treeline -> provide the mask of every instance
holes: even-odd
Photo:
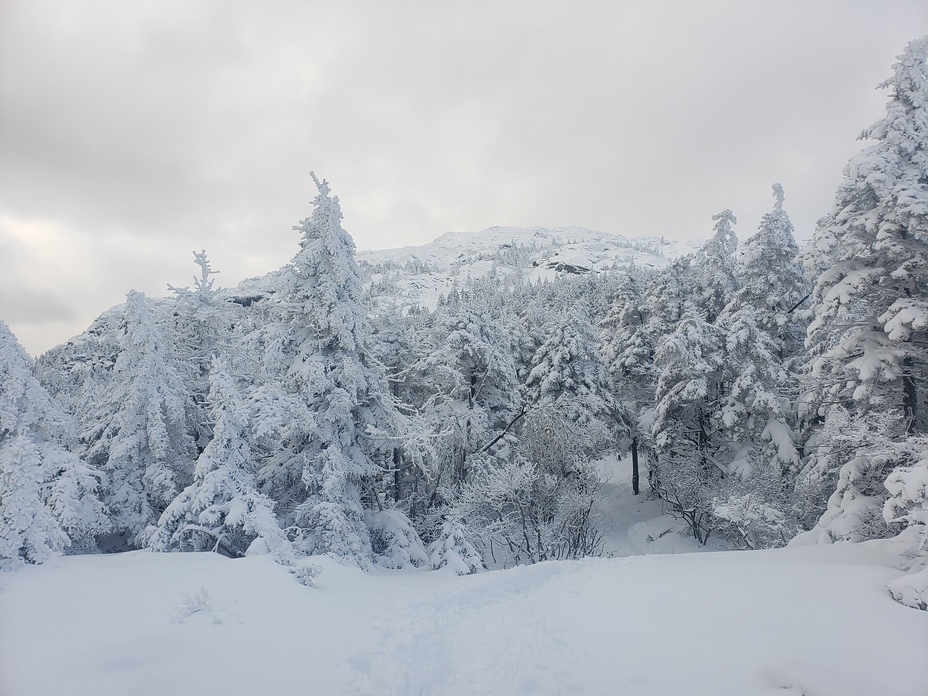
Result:
[[[659,270],[632,268],[529,284],[517,274],[491,274],[461,283],[432,310],[393,311],[372,300],[327,182],[318,180],[312,215],[299,223],[300,249],[283,269],[234,289],[217,289],[205,251],[194,256],[200,271],[193,288],[174,288],[174,298],[151,299],[134,292],[75,339],[32,362],[0,323],[0,560],[7,566],[40,561],[69,544],[72,549],[218,550],[231,556],[271,552],[290,565],[300,556],[330,552],[361,564],[452,566],[463,574],[483,566],[597,554],[602,542],[589,516],[600,482],[594,460],[634,448],[642,454],[651,488],[703,543],[715,532],[753,549],[781,545],[804,532],[807,539],[858,540],[898,534],[905,526],[925,527],[928,480],[928,90],[925,66],[928,38],[912,42],[894,67],[886,116],[863,134],[870,144],[848,164],[831,213],[821,219],[810,245],[799,251],[780,185],[774,185],[774,205],[739,248],[731,210],[715,215],[714,234],[698,252]]]

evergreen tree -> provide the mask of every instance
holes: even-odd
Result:
[[[460,521],[446,520],[442,525],[440,535],[428,548],[430,568],[439,569],[447,566],[458,575],[465,575],[474,573],[483,568],[484,564],[480,555],[467,537],[464,525]]]
[[[258,433],[279,430],[285,435],[271,452],[258,476],[277,500],[288,523],[301,530],[303,550],[313,553],[331,553],[367,564],[371,557],[370,533],[365,524],[364,508],[383,505],[382,491],[394,447],[401,445],[404,420],[393,399],[382,366],[375,361],[371,347],[371,328],[360,304],[363,278],[354,259],[354,242],[341,226],[342,215],[338,198],[330,196],[329,184],[312,176],[318,190],[312,215],[293,228],[301,234],[300,250],[277,277],[276,322],[259,330],[254,342],[263,347],[264,371],[268,384],[253,391],[250,397],[258,422],[270,415],[271,423],[256,422]]]
[[[173,313],[174,351],[179,369],[186,382],[194,406],[193,421],[196,425],[198,450],[202,451],[211,436],[208,426],[209,412],[207,397],[210,388],[209,371],[214,358],[226,352],[227,347],[234,342],[235,326],[240,323],[239,306],[226,301],[219,296],[212,277],[220,272],[213,269],[205,250],[198,252],[193,252],[196,265],[200,268],[200,275],[194,277],[194,288],[167,286],[175,295],[175,305]]]
[[[715,234],[696,252],[691,265],[694,283],[692,300],[701,311],[707,322],[714,323],[733,296],[738,286],[735,271],[735,260],[734,256],[738,243],[737,238],[732,227],[737,221],[731,210],[727,209],[713,216]]]
[[[97,493],[101,477],[67,450],[67,423],[31,372],[32,362],[6,324],[0,321],[0,567],[14,567],[22,563],[40,563],[72,542],[85,542],[95,534],[105,531],[107,524]]]
[[[440,433],[438,448],[441,459],[438,474],[444,484],[454,485],[467,479],[471,468],[471,458],[482,451],[498,435],[506,430],[525,412],[511,342],[505,335],[481,295],[452,293],[435,312],[429,353],[413,368],[418,380],[432,385],[432,397],[426,408],[426,416],[434,425],[435,432]]]
[[[782,185],[777,183],[772,186],[776,202],[773,210],[763,216],[757,233],[747,240],[740,251],[736,271],[740,287],[723,313],[732,314],[745,307],[751,307],[757,325],[780,344],[777,349],[780,358],[786,361],[799,357],[805,334],[805,324],[800,318],[799,309],[809,294],[808,286],[797,258],[799,249],[794,238],[791,220],[783,207],[784,193]]]
[[[633,468],[632,483],[634,494],[639,494],[639,452],[649,446],[650,420],[649,416],[653,411],[657,375],[653,358],[658,337],[656,317],[641,288],[641,282],[630,269],[620,282],[610,313],[601,324],[605,334],[603,353],[607,368],[607,374],[614,398],[624,404],[627,415]]]
[[[839,463],[819,448],[813,449],[809,466],[812,475],[835,476],[829,467],[851,467],[838,477],[853,488],[862,461],[880,461],[880,470],[870,475],[886,478],[895,466],[890,457],[871,458],[866,450],[885,441],[900,442],[928,431],[926,400],[928,393],[928,214],[928,70],[928,36],[911,42],[894,66],[894,75],[880,86],[891,90],[885,117],[863,132],[862,138],[875,141],[849,162],[831,214],[822,220],[804,256],[807,266],[825,269],[817,279],[813,295],[813,319],[806,336],[810,357],[810,378],[805,398],[811,412],[827,423],[840,405],[857,419],[880,423],[880,429],[858,455]],[[847,518],[841,512],[843,501],[871,498],[848,489],[838,498],[832,497],[822,528],[834,537],[856,536],[852,529],[829,529],[828,520]],[[884,493],[873,497],[868,518],[878,515]],[[879,533],[878,526],[870,525],[868,535]]]
[[[586,311],[578,304],[547,328],[548,338],[539,348],[533,360],[533,366],[526,383],[529,400],[533,407],[549,408],[557,412],[563,419],[569,430],[563,436],[575,444],[584,458],[593,459],[616,447],[618,439],[628,434],[627,418],[613,398],[607,384],[605,367],[598,348],[599,342]],[[571,438],[570,432],[578,434]]]
[[[143,294],[132,290],[127,296],[124,318],[120,328],[121,351],[116,360],[109,392],[93,412],[90,425],[82,435],[90,462],[106,473],[109,479],[105,499],[114,528],[131,545],[144,545],[164,509],[191,480],[196,449],[188,428],[187,410],[190,403],[189,395],[179,374],[166,341]]]
[[[254,551],[290,554],[289,545],[273,514],[273,501],[256,489],[255,464],[249,442],[249,418],[247,409],[233,381],[221,361],[215,360],[209,376],[210,386],[208,401],[212,418],[213,437],[196,461],[193,483],[184,489],[162,514],[149,545],[153,550],[166,551],[173,549],[199,551],[214,549],[233,557],[243,556]]]
[[[603,351],[614,393],[624,399],[629,399],[639,406],[648,405],[653,401],[653,389],[656,379],[653,364],[655,344],[654,337],[648,329],[652,318],[651,309],[646,302],[640,280],[631,272],[622,277],[609,314],[602,324],[605,335]]]
[[[723,402],[722,418],[734,457],[727,465],[728,477],[721,486],[712,511],[719,527],[753,547],[783,544],[799,524],[792,512],[792,486],[801,464],[794,430],[792,401],[798,393],[798,377],[790,368],[802,360],[800,351],[804,325],[796,311],[806,297],[804,279],[795,257],[798,251],[789,218],[783,207],[783,186],[774,183],[775,209],[763,216],[758,232],[747,240],[738,259],[737,272],[740,286],[716,322],[726,335],[725,362],[730,374],[730,386]]]
[[[711,514],[712,502],[731,455],[722,412],[729,385],[730,374],[726,367],[724,351],[725,336],[719,328],[704,320],[699,311],[691,305],[674,332],[664,337],[658,345],[655,355],[655,365],[660,372],[656,393],[655,419],[652,428],[653,447],[649,471],[650,488],[687,522],[697,540],[704,544],[712,530]]]
[[[924,610],[928,609],[928,437],[921,436],[907,439],[892,457],[895,467],[884,483],[889,495],[883,510],[884,521],[890,525],[906,525],[920,530],[920,542],[907,574],[890,582],[887,586],[895,599],[905,605]]]
[[[798,524],[792,511],[791,492],[795,476],[800,467],[800,457],[791,423],[792,403],[786,394],[790,380],[779,351],[781,344],[769,335],[756,318],[753,307],[747,306],[722,318],[719,323],[725,337],[723,383],[723,398],[720,405],[721,434],[729,443],[723,460],[726,476],[720,483],[712,504],[713,524],[753,548],[783,545],[797,530]]]

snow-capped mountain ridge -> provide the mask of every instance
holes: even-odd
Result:
[[[516,246],[522,247],[530,253],[546,256],[569,251],[586,254],[597,264],[630,260],[638,257],[647,265],[654,263],[651,257],[658,260],[657,265],[665,265],[667,261],[696,250],[702,242],[679,242],[657,237],[630,237],[578,227],[560,227],[556,228],[495,226],[479,232],[448,232],[424,245],[382,250],[364,250],[357,253],[358,262],[374,265],[390,262],[407,262],[416,260],[450,267],[464,256],[485,255]]]
[[[391,298],[401,305],[416,304],[433,309],[440,297],[468,278],[478,278],[492,271],[504,276],[522,276],[523,280],[533,283],[566,274],[581,274],[621,268],[663,268],[676,258],[696,251],[702,242],[678,242],[656,237],[629,237],[577,227],[529,228],[496,226],[477,233],[447,232],[426,245],[371,251],[358,251],[356,258],[369,275],[373,294],[382,301]]]

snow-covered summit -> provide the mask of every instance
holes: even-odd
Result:
[[[433,309],[438,298],[469,278],[479,278],[492,271],[502,276],[521,276],[524,281],[536,282],[566,274],[582,274],[620,268],[662,268],[675,258],[695,251],[702,242],[679,242],[657,237],[629,237],[577,227],[542,228],[492,227],[480,232],[447,232],[428,244],[394,249],[357,252],[357,260],[368,273],[374,295],[383,298],[390,297],[403,304],[416,304]]]

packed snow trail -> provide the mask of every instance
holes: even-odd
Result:
[[[632,465],[630,454],[622,458],[610,457],[597,463],[605,480],[593,512],[594,524],[603,535],[605,556],[622,557],[647,554],[673,554],[726,549],[731,547],[723,540],[713,536],[705,546],[699,544],[685,524],[663,510],[659,501],[651,495],[647,481],[647,469],[642,462],[640,476],[640,492],[636,497],[632,487]]]

